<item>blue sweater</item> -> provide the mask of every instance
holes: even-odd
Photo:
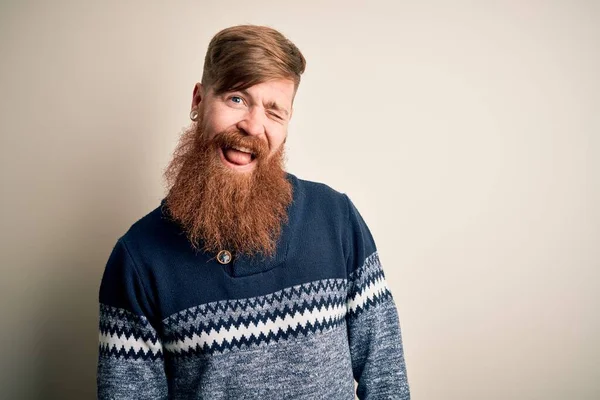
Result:
[[[322,184],[305,181],[288,174],[294,190],[294,199],[289,208],[289,221],[283,228],[274,257],[269,259],[236,258],[228,264],[218,264],[214,254],[195,253],[181,228],[165,216],[162,205],[138,221],[118,240],[107,263],[100,289],[100,340],[97,382],[99,399],[354,399],[354,380],[358,383],[357,394],[360,399],[410,399],[397,312],[386,283],[373,239],[365,223],[348,197]]]

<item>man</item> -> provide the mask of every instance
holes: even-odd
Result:
[[[165,173],[169,191],[159,207],[135,223],[118,241],[108,261],[100,289],[100,346],[98,368],[98,394],[100,399],[198,399],[354,399],[354,379],[360,399],[409,399],[409,395],[397,311],[387,287],[373,240],[367,226],[348,197],[324,185],[299,179],[283,170],[284,147],[294,99],[306,61],[296,46],[274,29],[255,26],[237,26],[220,31],[208,45],[202,81],[194,87],[190,117],[194,122],[189,130],[185,132]]]

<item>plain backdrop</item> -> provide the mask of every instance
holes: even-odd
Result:
[[[600,399],[600,2],[594,1],[253,1],[248,2],[186,1],[2,1],[0,8],[1,252],[0,398],[12,399],[94,399],[99,282],[111,248],[132,223],[156,207],[165,194],[162,175],[183,128],[188,127],[192,88],[201,77],[204,54],[209,40],[219,29],[242,23],[269,25],[283,32],[303,51],[308,63],[297,97],[288,140],[288,170],[302,178],[324,182],[352,198],[372,230],[400,314],[410,386],[414,399]]]

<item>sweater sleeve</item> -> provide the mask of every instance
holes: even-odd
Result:
[[[398,313],[391,293],[387,286],[384,274],[373,238],[366,224],[352,202],[347,198],[349,209],[349,226],[347,258],[349,278],[348,313],[347,320],[348,334],[353,373],[357,384],[357,397],[362,400],[383,399],[410,399],[410,395],[406,372]]]
[[[99,327],[99,354],[97,370],[97,385],[98,399],[160,399],[167,398],[167,385],[161,339],[153,323],[152,304],[132,258],[123,239],[120,239],[114,248],[107,263],[101,283],[99,297],[100,304]]]

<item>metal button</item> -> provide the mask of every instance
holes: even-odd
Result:
[[[220,264],[226,264],[230,263],[232,259],[232,253],[226,250],[221,250],[218,254],[216,258],[217,260]]]

